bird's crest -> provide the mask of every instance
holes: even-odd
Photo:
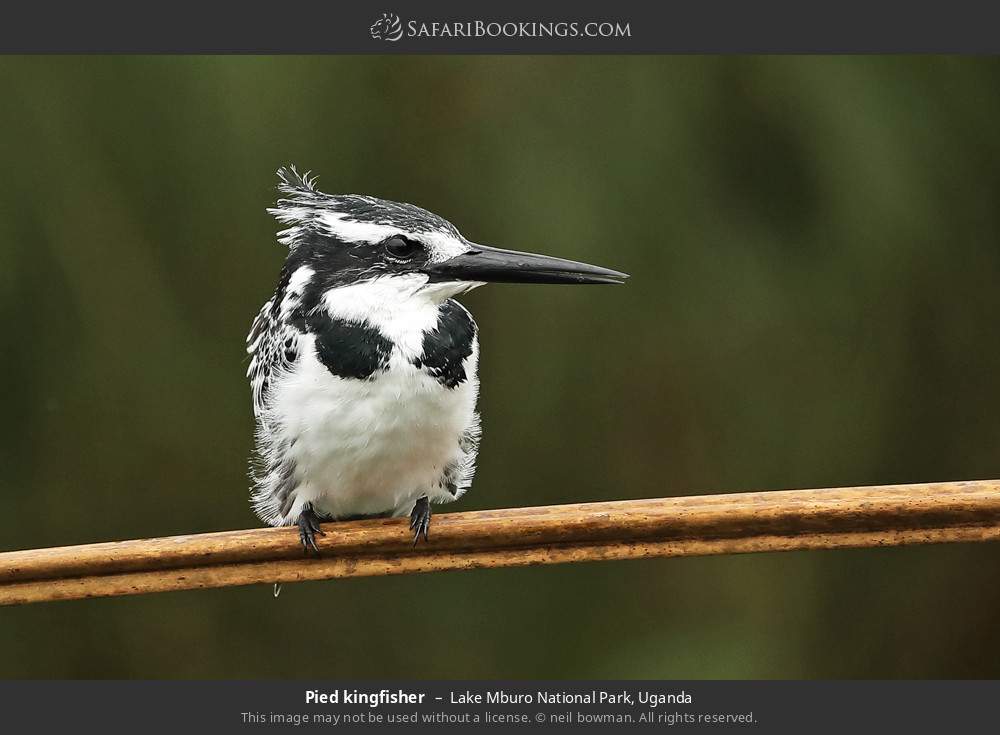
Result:
[[[287,228],[278,233],[278,241],[293,249],[311,233],[338,234],[338,223],[350,223],[375,226],[379,228],[390,228],[411,233],[440,233],[461,242],[461,236],[452,224],[437,215],[414,205],[354,194],[332,195],[321,192],[316,187],[316,178],[307,172],[302,175],[294,165],[285,165],[277,169],[279,198],[274,206],[266,210]]]
[[[279,179],[278,191],[291,197],[302,196],[314,196],[319,193],[315,186],[317,177],[311,176],[311,172],[299,173],[295,165],[280,166],[276,172]]]
[[[314,225],[316,216],[332,198],[315,188],[316,179],[310,172],[300,173],[294,164],[278,167],[277,174],[279,181],[277,188],[280,195],[274,207],[266,210],[287,228],[278,233],[278,241],[292,249]]]

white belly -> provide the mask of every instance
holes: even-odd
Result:
[[[286,452],[294,464],[295,500],[282,522],[292,522],[307,502],[319,513],[335,518],[389,512],[399,515],[408,513],[416,499],[425,494],[438,503],[454,497],[438,485],[446,467],[461,460],[463,452],[460,442],[463,433],[478,420],[474,411],[478,389],[476,374],[478,350],[474,350],[466,367],[467,381],[449,389],[394,351],[387,370],[371,380],[334,377],[316,358],[311,336],[303,336],[296,370],[275,380],[273,408],[265,418],[269,426],[292,444]]]

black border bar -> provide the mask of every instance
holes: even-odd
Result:
[[[817,3],[800,0],[687,0],[681,3],[646,0],[527,2],[520,0],[491,4],[438,0],[387,0],[374,3],[349,3],[338,0],[295,0],[291,2],[215,0],[199,2],[59,2],[40,0],[8,5],[0,12],[0,53],[105,53],[428,54],[700,53],[1000,53],[1000,6],[982,1],[873,0]],[[386,15],[400,23],[387,34],[373,34],[371,28]]]
[[[316,682],[272,681],[9,681],[0,683],[3,720],[9,732],[79,730],[81,725],[97,725],[103,733],[211,732],[215,734],[251,732],[425,732],[442,727],[451,732],[681,732],[834,733],[904,732],[908,734],[994,731],[1000,683],[979,681],[769,681],[469,681],[339,681]]]

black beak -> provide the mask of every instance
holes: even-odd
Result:
[[[425,270],[435,281],[455,281],[554,284],[621,284],[628,278],[627,274],[609,269],[564,259],[479,245],[473,245],[471,250],[441,263],[428,265]]]

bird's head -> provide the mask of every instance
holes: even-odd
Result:
[[[622,284],[628,275],[614,270],[563,259],[484,246],[470,242],[450,222],[417,206],[358,195],[328,195],[315,189],[315,179],[291,166],[278,169],[280,199],[269,211],[286,228],[279,233],[279,240],[290,248],[289,260],[319,276],[325,289],[368,284],[378,288],[381,298],[411,298],[417,295],[439,301],[488,282],[570,284]]]

